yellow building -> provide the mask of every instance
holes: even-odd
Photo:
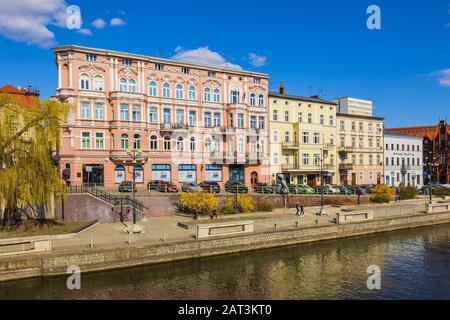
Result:
[[[312,186],[320,184],[320,175],[321,167],[324,178],[324,183],[329,184],[339,183],[339,177],[337,168],[336,125],[336,102],[324,100],[317,96],[313,97],[303,97],[286,94],[282,83],[279,93],[269,93],[270,123],[270,150],[271,162],[270,173],[272,181],[276,180],[277,174],[283,174],[288,183],[301,184],[307,184]]]

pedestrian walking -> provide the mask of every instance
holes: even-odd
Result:
[[[297,202],[296,207],[296,215],[299,216],[301,211],[299,204]]]
[[[300,207],[300,215],[303,216],[304,216],[305,212],[304,210],[304,206],[302,204]]]

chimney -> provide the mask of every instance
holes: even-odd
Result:
[[[279,91],[280,94],[284,95],[285,93],[285,88],[284,83],[285,82],[281,81]]]

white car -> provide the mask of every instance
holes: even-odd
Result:
[[[340,190],[330,185],[324,185],[324,193],[331,194],[340,194]]]

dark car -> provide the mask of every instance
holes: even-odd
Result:
[[[301,192],[300,188],[298,188],[298,186],[294,184],[290,184],[288,185],[289,193],[294,194],[300,194]]]
[[[174,183],[170,182],[162,181],[158,186],[157,191],[161,192],[174,193],[178,192],[178,188],[177,187]]]
[[[151,181],[147,184],[147,190],[157,190],[159,185],[163,182],[159,180],[153,180]]]
[[[203,190],[207,192],[214,193],[220,193],[221,188],[220,187],[219,183],[215,182],[211,182],[205,181],[203,183],[202,181],[199,185],[202,189]]]
[[[366,191],[362,188],[358,186],[346,186],[346,188],[352,191],[352,194],[357,195],[358,195],[358,192],[361,196],[362,195],[366,194]]]
[[[225,185],[225,191],[232,193],[248,193],[248,187],[243,184],[242,182],[236,181],[228,181]]]
[[[181,191],[184,192],[194,192],[203,191],[203,190],[197,183],[193,182],[186,182],[188,183],[183,183],[181,187]]]
[[[340,194],[345,195],[351,195],[353,194],[352,190],[349,189],[343,186],[337,185],[332,187],[334,187],[334,188],[339,190]]]
[[[119,192],[133,192],[133,183],[130,181],[122,181],[119,186],[118,189]],[[134,185],[134,189],[136,189],[136,185]]]
[[[272,188],[274,189],[274,193],[277,194],[284,194],[285,189],[283,188],[282,184],[278,183],[274,183],[276,184],[272,184]]]
[[[270,186],[266,183],[257,183],[254,188],[254,191],[258,193],[274,193],[274,188]]]

